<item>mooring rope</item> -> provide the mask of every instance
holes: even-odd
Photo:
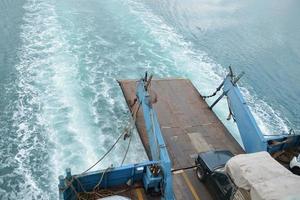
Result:
[[[106,168],[104,172],[103,172],[99,181],[94,187],[93,189],[94,193],[97,188],[98,187],[100,186],[103,179],[106,173],[110,168],[111,170],[111,167],[107,167],[109,168]]]
[[[129,140],[125,153],[122,160],[121,165],[122,166],[127,156],[129,149],[132,139],[132,133],[131,131],[129,138],[130,136]],[[142,103],[139,103],[137,108],[135,112],[133,114],[132,121],[133,119],[132,124],[133,124],[135,123],[138,111],[139,111],[141,104]]]
[[[128,127],[125,128],[124,132],[120,134],[116,141],[114,143],[102,157],[90,167],[88,169],[81,173],[82,174],[84,174],[90,170],[103,160],[112,150],[116,145],[124,134],[124,138],[125,140],[128,135],[129,137],[128,132],[129,134],[132,130],[136,121],[137,114],[141,105],[141,102],[139,102],[138,105],[138,107],[135,112],[133,112],[132,116],[132,120]],[[148,91],[149,86],[150,87],[153,76],[154,75],[150,75],[149,79],[147,81],[147,75],[145,75],[145,82],[146,82],[145,86],[145,90]],[[131,143],[131,137],[128,146],[121,164],[121,167],[124,162],[128,152],[130,143]],[[137,98],[136,98],[131,106],[133,107],[136,103],[138,101]]]
[[[134,127],[134,126],[136,119],[137,113],[139,110],[141,103],[138,104],[138,109],[133,113],[131,123],[125,128],[124,132],[120,134],[116,141],[114,143],[102,157],[90,167],[81,174],[83,174],[87,172],[97,165],[99,163],[109,154],[119,141],[122,137],[123,135],[125,140],[128,137],[130,137],[130,139],[128,147],[125,153],[125,155],[122,161],[122,165],[127,155],[131,139],[131,135],[130,133]]]
[[[112,150],[116,145],[122,137],[126,132],[124,132],[120,134],[117,139],[114,143],[104,155],[97,161],[91,166],[86,170],[80,174],[84,174],[90,170],[103,160]]]
[[[131,118],[132,119],[130,123],[118,137],[117,139],[104,155],[91,166],[86,170],[79,175],[81,175],[86,173],[89,171],[102,161],[114,148],[123,136],[125,141],[126,137],[130,137],[124,156],[122,160],[121,165],[122,166],[127,156],[132,139],[132,130],[134,127],[135,121],[136,123],[137,114],[140,108],[142,102],[139,102],[137,109],[132,113]],[[77,177],[78,176],[72,176],[72,179],[69,181],[67,181],[67,186],[64,190],[64,191],[71,187],[78,199],[84,199],[84,198],[80,196],[76,190],[73,185],[73,181],[76,180],[80,186],[84,194],[90,194],[102,197],[104,196],[100,193],[103,193],[103,191],[95,191],[101,184],[103,178],[109,169],[113,168],[112,167],[108,167],[102,174],[100,179],[93,189],[93,192],[87,192]],[[151,75],[148,80],[146,78],[145,90],[147,91],[151,84],[151,81],[153,76]],[[105,196],[109,196],[112,194],[117,194],[127,190],[125,189],[126,190],[117,191],[115,192],[107,190],[111,193],[108,195],[103,195]],[[132,109],[138,100],[139,99],[135,98],[133,104],[131,105]]]
[[[204,96],[206,95],[202,96],[203,99],[210,98],[214,96],[220,91],[224,84],[225,80],[225,78],[222,83],[217,87],[215,92],[210,95]]]

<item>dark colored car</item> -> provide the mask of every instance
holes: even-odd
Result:
[[[230,158],[234,156],[230,151],[223,150],[223,151],[217,150],[219,151],[211,151],[199,153],[195,161],[197,166],[196,174],[199,180],[205,183],[205,184],[217,200],[229,200],[233,191],[233,184],[231,180],[224,171],[225,164]]]

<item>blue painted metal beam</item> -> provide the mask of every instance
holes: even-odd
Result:
[[[138,164],[133,164],[110,169],[105,172],[105,170],[93,172],[72,176],[69,170],[66,171],[67,177],[60,176],[60,182],[59,186],[60,192],[60,198],[66,200],[71,200],[76,199],[76,192],[88,192],[93,191],[93,189],[98,183],[104,172],[105,173],[103,180],[100,184],[100,188],[110,188],[125,185],[130,181],[133,183],[138,181],[143,182],[146,191],[149,187],[155,187],[156,190],[162,190],[162,199],[170,200],[174,199],[172,175],[171,170],[171,161],[168,154],[166,144],[165,144],[156,113],[152,106],[151,98],[147,90],[150,81],[144,81],[142,78],[137,85],[137,94],[138,100],[141,105],[143,110],[145,123],[151,151],[151,161]],[[157,176],[153,175],[149,167],[154,164],[160,166],[162,172]],[[68,185],[72,179],[71,186]]]
[[[266,135],[264,136],[265,138],[268,142],[268,151],[269,153],[273,153],[278,152],[285,149],[292,149],[296,147],[300,147],[300,135],[292,134],[288,134],[282,133],[284,134],[276,135]]]
[[[162,169],[163,173],[163,198],[169,200],[174,199],[173,186],[171,168],[171,161],[169,157],[166,145],[163,138],[158,120],[157,115],[154,109],[153,109],[150,95],[147,90],[151,77],[148,81],[141,79],[137,84],[137,89],[136,93],[138,100],[141,105],[143,109],[144,120],[146,127],[146,131],[148,136],[151,153],[151,159],[154,161],[160,161],[160,165]]]
[[[267,142],[263,135],[254,118],[238,87],[233,82],[233,78],[230,73],[225,79],[223,88],[223,92],[229,99],[228,103],[230,108],[238,127],[243,143],[246,152],[249,153],[261,151],[267,151]]]
[[[223,87],[223,93],[217,99],[209,108],[213,108],[223,96],[227,96],[227,99],[230,111],[231,112],[239,130],[246,153],[250,153],[262,151],[267,151],[271,153],[277,152],[289,148],[299,147],[300,143],[300,135],[285,134],[269,135],[264,135],[258,126],[248,106],[241,93],[239,88],[236,83],[241,77],[243,73],[236,77],[234,75],[230,67],[230,71],[220,86]]]
[[[71,175],[70,169],[66,169],[66,177],[62,176],[59,177],[59,196],[61,200],[72,200],[77,198],[75,192],[89,192],[93,191],[93,189],[99,182],[104,172],[105,173],[103,177],[102,181],[99,185],[100,188],[111,188],[120,186],[124,186],[130,182],[131,185],[138,181],[142,183],[143,179],[146,174],[146,168],[154,164],[159,164],[159,161],[148,161],[143,163],[135,164],[131,164],[106,170],[95,171],[79,175]],[[69,185],[72,184],[72,187]]]

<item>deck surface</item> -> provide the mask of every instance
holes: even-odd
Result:
[[[235,154],[243,153],[243,150],[217,117],[210,109],[197,90],[188,79],[162,79],[160,80],[152,80],[150,90],[150,94],[156,94],[158,101],[154,104],[154,108],[157,113],[163,136],[172,162],[173,174],[173,186],[176,199],[183,199],[210,200],[211,198],[204,185],[197,180],[194,169],[186,169],[194,166],[195,157],[198,152],[202,152],[210,150],[226,149],[231,151]],[[119,82],[129,108],[133,110],[131,106],[135,98],[136,80],[123,80]],[[147,135],[144,122],[142,109],[139,109],[136,122],[136,126],[141,139],[149,158],[151,158]]]

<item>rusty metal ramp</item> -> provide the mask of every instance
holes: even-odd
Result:
[[[196,199],[200,188],[204,186],[199,186],[199,182],[194,175],[191,175],[191,170],[186,170],[195,166],[194,160],[198,152],[202,152],[210,150],[225,149],[229,150],[236,154],[243,153],[243,150],[217,117],[210,109],[197,90],[189,80],[185,79],[160,79],[151,81],[150,94],[153,93],[157,98],[157,102],[153,105],[157,113],[162,132],[172,163],[173,171],[178,173],[173,173],[173,183],[175,194],[178,199]],[[132,110],[132,105],[136,96],[136,80],[121,80],[119,83],[125,97],[128,107]],[[137,115],[136,126],[141,139],[149,158],[151,159],[147,135],[144,122],[142,109],[140,109]],[[186,192],[184,188],[189,191],[190,195]],[[203,199],[210,199],[208,198],[200,198]]]

